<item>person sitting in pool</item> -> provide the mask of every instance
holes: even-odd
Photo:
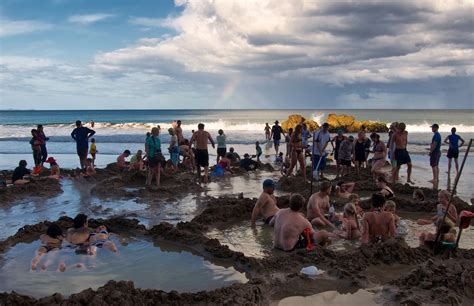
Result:
[[[244,156],[244,160],[243,158],[240,162],[240,167],[245,169],[247,171],[256,170],[260,166],[259,162],[257,162],[251,159],[249,154],[245,153]]]
[[[87,158],[86,161],[86,171],[84,175],[84,177],[90,177],[95,175],[96,173],[96,172],[95,168],[93,164],[93,160],[91,158]]]
[[[22,185],[26,184],[30,182],[30,180],[26,179],[23,177],[31,174],[31,170],[30,170],[26,168],[27,164],[26,160],[21,160],[18,167],[16,167],[13,173],[12,178],[12,183],[15,185]]]
[[[355,182],[349,182],[345,183],[344,181],[339,181],[341,182],[338,182],[335,188],[336,197],[337,196],[341,198],[348,199],[352,193],[353,190],[355,186]]]
[[[430,219],[418,219],[417,222],[420,225],[426,225],[434,223],[437,224],[442,220],[446,212],[449,202],[450,192],[446,191],[447,190],[443,190],[438,193],[438,197],[439,203],[437,206],[437,214]],[[455,229],[458,217],[457,210],[455,205],[450,205],[448,213],[446,217],[445,222]]]
[[[456,232],[451,226],[451,225],[445,222],[441,225],[440,230],[439,228],[440,234],[439,241],[451,242],[455,242],[456,240]],[[420,244],[420,246],[424,246],[428,242],[434,242],[436,239],[436,233],[422,232],[419,238]]]
[[[405,236],[408,232],[407,224],[396,214],[396,204],[393,200],[389,200],[387,201],[386,201],[383,207],[383,211],[390,212],[394,218],[396,229],[396,235],[399,236]]]
[[[360,204],[360,198],[358,194],[353,193],[353,194],[350,195],[348,199],[349,201],[349,203],[353,204],[356,210],[358,217],[362,218],[363,214],[364,214],[364,210],[360,207],[359,202]]]
[[[87,243],[89,239],[90,232],[88,226],[88,219],[86,215],[81,213],[80,212],[73,220],[73,228],[69,228],[67,232],[66,239],[69,242],[74,245],[82,245]]]
[[[279,210],[271,222],[274,226],[274,248],[280,249],[286,251],[293,251],[294,249],[305,248],[309,245],[306,237],[305,230],[309,232],[311,242],[316,244],[323,245],[327,242],[329,242],[329,233],[325,231],[321,231],[315,232],[311,224],[300,211],[305,206],[305,198],[299,194],[293,194],[290,198],[289,208],[281,209]]]
[[[375,243],[385,241],[387,238],[396,236],[396,232],[395,221],[391,213],[382,211],[383,206],[385,203],[385,197],[382,193],[377,193],[372,195],[372,204],[373,210],[364,214],[362,221],[362,244]]]
[[[257,217],[262,214],[265,224],[269,224],[279,210],[276,199],[274,195],[275,183],[270,179],[266,179],[263,183],[263,191],[256,203],[253,209],[251,220],[251,225],[255,227]]]
[[[423,202],[425,201],[425,197],[424,192],[420,189],[416,189],[415,191],[414,189],[413,196],[413,200],[417,202]]]
[[[56,161],[53,157],[48,157],[46,161],[45,162],[50,164],[50,175],[47,177],[52,178],[59,179],[60,177],[60,168]]]
[[[89,236],[89,244],[97,248],[102,248],[107,249],[113,252],[117,252],[117,248],[114,242],[109,239],[111,235],[108,231],[106,226],[104,225],[100,225],[100,226],[96,228],[95,232],[91,233]],[[95,248],[92,248],[92,254],[95,254],[96,250]]]
[[[130,170],[137,170],[142,171],[146,170],[143,159],[143,152],[142,150],[138,150],[131,158],[130,163]]]
[[[384,195],[387,200],[392,198],[396,195],[395,194],[392,189],[388,186],[388,183],[385,177],[383,176],[378,176],[376,182],[377,187],[381,188],[380,193]]]
[[[47,228],[46,234],[43,234],[39,237],[42,244],[37,250],[37,254],[33,260],[32,259],[31,268],[32,270],[36,270],[38,264],[42,256],[51,251],[60,249],[64,237],[61,228],[57,224],[53,223]],[[62,270],[61,265],[59,270]]]
[[[232,162],[232,163],[239,162],[240,162],[241,159],[240,155],[236,152],[235,151],[234,147],[230,147],[229,150],[230,155],[231,153],[231,158],[230,158]]]
[[[312,224],[317,226],[322,227],[328,226],[334,228],[334,224],[324,215],[328,214],[330,206],[329,201],[329,195],[331,191],[331,183],[328,181],[323,181],[320,185],[320,191],[310,196],[307,206],[307,215],[308,219]]]
[[[342,219],[342,226],[340,231],[335,232],[336,235],[347,240],[355,240],[360,238],[361,236],[360,228],[358,223],[356,209],[354,205],[348,202],[344,207]]]
[[[231,168],[231,166],[230,153],[228,153],[223,157],[221,157],[218,163],[215,168],[214,172],[213,173],[214,176],[224,176],[226,171],[232,174],[234,173]]]
[[[127,163],[125,159],[130,156],[131,152],[129,150],[125,150],[124,152],[117,157],[116,164],[117,169],[121,171],[124,170],[129,169],[130,165]]]

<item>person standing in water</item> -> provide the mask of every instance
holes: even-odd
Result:
[[[281,138],[282,133],[284,138],[285,136],[285,135],[282,128],[279,125],[279,121],[277,120],[271,130],[271,137],[273,138],[275,150],[276,155],[278,155],[279,151],[279,149]]]
[[[456,176],[458,173],[459,169],[458,160],[459,152],[459,148],[462,147],[465,143],[464,139],[463,139],[457,134],[456,133],[456,129],[454,126],[451,130],[451,135],[447,136],[444,142],[449,145],[448,154],[447,152],[448,164],[448,175],[450,175],[450,172],[452,163],[452,159],[454,159],[456,171]],[[461,141],[461,144],[459,144],[459,141]]]
[[[86,161],[88,153],[88,142],[89,138],[95,134],[95,131],[90,129],[83,126],[81,121],[77,119],[76,124],[76,128],[72,131],[71,136],[76,142],[77,156],[78,154],[80,160],[81,170],[84,170],[86,166]]]
[[[223,130],[221,129],[219,130],[218,131],[218,136],[216,136],[217,146],[217,162],[215,163],[219,163],[220,158],[224,158],[225,157],[227,152],[226,149],[226,135],[225,135]]]
[[[50,140],[49,139],[49,137],[46,137],[43,129],[43,125],[39,124],[38,126],[37,124],[37,136],[40,140],[41,139],[42,144],[40,145],[41,149],[41,165],[42,165],[46,162],[48,155],[47,149],[46,146],[46,141]]]
[[[432,138],[432,139],[429,156],[430,156],[430,166],[432,167],[433,177],[433,179],[429,181],[432,182],[434,186],[438,186],[437,185],[439,181],[439,162],[441,154],[441,143],[442,139],[440,133],[438,132],[439,128],[439,124],[433,124],[431,127],[434,134]]]
[[[265,136],[266,140],[270,140],[271,138],[271,129],[268,123],[267,122],[264,129],[265,133]]]
[[[204,183],[208,183],[209,162],[208,143],[208,139],[211,143],[213,148],[215,148],[215,143],[211,136],[208,132],[204,130],[204,124],[199,122],[198,127],[198,131],[194,132],[190,140],[190,147],[195,141],[196,143],[195,157],[197,166],[197,172],[199,179],[201,176],[201,167],[205,168],[204,169],[204,180],[203,178]]]
[[[407,150],[408,136],[408,132],[404,129],[406,129],[405,123],[401,122],[395,127],[395,131],[392,137],[394,142],[395,146],[394,154],[396,159],[396,166],[392,174],[392,182],[394,183],[398,182],[400,169],[403,164],[407,164],[407,183],[413,183],[411,180],[412,165],[410,156]]]

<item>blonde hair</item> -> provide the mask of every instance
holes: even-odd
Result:
[[[442,195],[446,200],[449,200],[451,193],[449,191],[445,190],[441,190],[438,194],[438,196]]]
[[[353,202],[355,200],[360,200],[360,196],[357,194],[353,193],[349,196],[348,200],[351,202]]]
[[[384,205],[384,207],[393,208],[395,211],[396,209],[396,204],[395,202],[391,200],[387,200]]]
[[[356,210],[353,204],[351,203],[347,203],[346,205],[345,203],[344,209],[344,213],[346,213],[346,215],[351,216],[355,216],[356,212]]]

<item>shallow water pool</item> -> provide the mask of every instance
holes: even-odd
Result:
[[[232,267],[225,267],[214,264],[188,251],[179,250],[176,246],[168,245],[154,245],[151,241],[133,239],[129,239],[125,245],[121,245],[114,238],[119,250],[117,254],[105,249],[98,249],[96,256],[74,254],[73,250],[64,249],[49,252],[43,257],[36,270],[31,270],[31,261],[36,251],[40,245],[39,241],[18,244],[6,252],[0,270],[0,292],[14,291],[36,297],[42,297],[58,292],[66,296],[76,293],[88,288],[96,289],[110,280],[130,280],[134,282],[136,287],[159,289],[166,291],[176,290],[180,292],[197,292],[203,290],[211,290],[237,283],[246,283],[247,279],[244,274],[237,271]],[[59,261],[64,261],[67,267],[65,272],[59,272],[58,267]],[[76,267],[81,262],[85,267]],[[43,270],[45,262],[47,267]]]

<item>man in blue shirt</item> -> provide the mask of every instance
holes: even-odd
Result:
[[[95,131],[90,129],[83,126],[80,120],[76,121],[76,128],[72,131],[71,136],[76,142],[76,147],[78,156],[80,161],[81,169],[84,170],[86,166],[86,162],[88,151],[88,142],[89,138],[95,134]]]
[[[456,133],[456,129],[454,126],[451,130],[451,135],[447,136],[444,142],[449,145],[449,148],[447,153],[448,161],[448,175],[450,175],[451,165],[452,159],[454,158],[456,170],[456,175],[458,174],[459,166],[458,164],[459,148],[464,145],[465,141],[457,134]],[[459,144],[459,141],[461,141],[461,144]]]
[[[439,179],[439,162],[441,154],[440,147],[441,149],[441,141],[442,141],[440,133],[438,132],[439,126],[438,124],[433,124],[431,127],[434,134],[432,138],[432,139],[429,156],[430,156],[430,165],[432,168],[433,175],[433,179],[429,182],[432,182],[435,188],[437,186]]]

